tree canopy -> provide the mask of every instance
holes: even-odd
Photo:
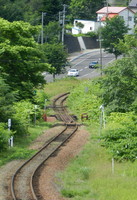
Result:
[[[106,19],[106,21],[105,26],[101,28],[101,32],[102,46],[104,47],[105,51],[107,51],[109,53],[113,53],[117,59],[117,56],[121,54],[121,50],[120,52],[116,46],[119,42],[119,40],[124,38],[124,36],[127,32],[128,31],[128,27],[125,25],[124,21],[120,16],[116,16],[111,19]]]
[[[16,21],[11,23],[3,19],[0,19],[0,33],[1,31],[0,40],[0,69],[1,75],[14,91],[18,91],[20,97],[23,98],[32,98],[33,88],[39,86],[37,85],[42,84],[45,82],[43,76],[40,74],[44,71],[48,71],[50,69],[50,65],[47,64],[45,58],[44,53],[40,48],[38,43],[36,43],[34,37],[38,31],[38,27],[31,26],[30,24],[20,21],[21,22],[16,22]]]
[[[1,17],[11,22],[16,21],[22,20],[31,23],[32,25],[36,25],[41,24],[41,13],[44,12],[46,13],[46,17],[44,19],[44,23],[48,25],[49,21],[57,21],[58,19],[58,13],[63,10],[63,4],[69,4],[70,1],[66,0],[55,0],[57,1],[51,0],[19,0],[21,1],[15,0],[0,0],[0,11],[1,9],[0,17]]]
[[[136,64],[135,66],[136,59],[133,60],[132,57],[130,58],[123,58],[114,62],[112,66],[108,67],[105,71],[104,70],[105,76],[102,83],[103,93],[103,98],[105,106],[107,106],[107,109],[112,112],[126,112],[130,110],[131,108],[132,103],[134,102],[137,96],[136,94],[137,90],[137,81],[136,76],[137,78]],[[136,53],[136,57],[137,59],[137,55]]]
[[[70,16],[71,20],[79,18],[77,19],[86,19],[95,20],[96,18],[96,11],[100,9],[100,8],[104,6],[104,1],[102,0],[95,0],[97,1],[93,0],[71,0],[70,3]]]
[[[66,14],[71,21],[75,18],[89,19],[91,20],[96,19],[96,11],[105,5],[103,0],[69,0],[40,0],[19,0],[21,1],[15,0],[0,0],[0,11],[1,9],[0,17],[1,17],[11,22],[14,21],[22,20],[31,23],[32,25],[36,25],[41,24],[41,13],[43,12],[47,14],[44,18],[44,24],[48,24],[51,21],[58,21],[59,19],[59,12],[63,11],[63,5],[66,4]]]
[[[52,73],[53,74],[53,78],[55,78],[55,76],[61,73],[65,70],[65,67],[64,66],[67,60],[67,54],[64,49],[64,46],[60,43],[55,43],[51,44],[45,43],[43,48],[44,48],[46,58],[47,58],[49,64],[51,64],[51,67],[54,67],[54,70],[49,73]]]
[[[118,50],[125,55],[122,59],[117,60],[107,68],[104,70],[105,76],[103,77],[102,86],[104,92],[103,93],[103,99],[105,104],[110,112],[114,111],[117,112],[126,112],[132,110],[136,111],[137,113],[137,65],[136,67],[137,59],[137,36],[136,38],[137,29],[135,29],[135,34],[133,35],[126,35],[125,34],[124,39],[120,40],[119,44],[117,46]]]
[[[6,122],[8,118],[11,118],[12,111],[12,107],[11,105],[15,102],[16,98],[16,94],[12,92],[10,86],[7,84],[5,82],[2,78],[1,76],[0,78],[0,114],[1,112],[0,117],[0,122]]]

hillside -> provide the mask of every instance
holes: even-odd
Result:
[[[127,0],[108,0],[108,3],[112,6],[127,6]]]

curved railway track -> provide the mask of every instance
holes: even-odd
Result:
[[[73,120],[72,116],[68,115],[68,111],[67,110],[65,105],[64,107],[64,102],[68,96],[69,94],[70,93],[67,93],[63,94],[59,96],[55,99],[53,101],[53,108],[54,110],[57,114],[57,118],[58,118],[62,121],[67,124],[70,123],[75,123],[74,118]]]
[[[28,160],[21,166],[20,166],[12,177],[11,184],[11,191],[12,199],[15,200],[39,200],[43,199],[40,193],[39,194],[38,182],[38,178],[43,165],[49,157],[53,156],[62,145],[77,131],[78,127],[74,120],[67,112],[66,106],[64,106],[64,103],[69,93],[67,93],[57,97],[53,102],[53,108],[54,110],[57,114],[58,118],[64,122],[64,129],[53,138],[50,139],[50,141],[46,142],[45,146],[44,146],[32,157]]]

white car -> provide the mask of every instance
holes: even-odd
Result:
[[[79,71],[76,69],[70,69],[68,72],[68,76],[76,77],[79,76]]]

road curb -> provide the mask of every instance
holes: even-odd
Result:
[[[85,50],[85,54],[84,52],[83,54],[84,51],[78,52],[73,53],[75,54],[71,53],[73,54],[68,57],[68,58],[70,62],[74,61],[74,60],[87,54],[91,54],[89,53],[97,51],[100,49],[94,49],[92,50]],[[75,55],[76,54],[78,55]]]

